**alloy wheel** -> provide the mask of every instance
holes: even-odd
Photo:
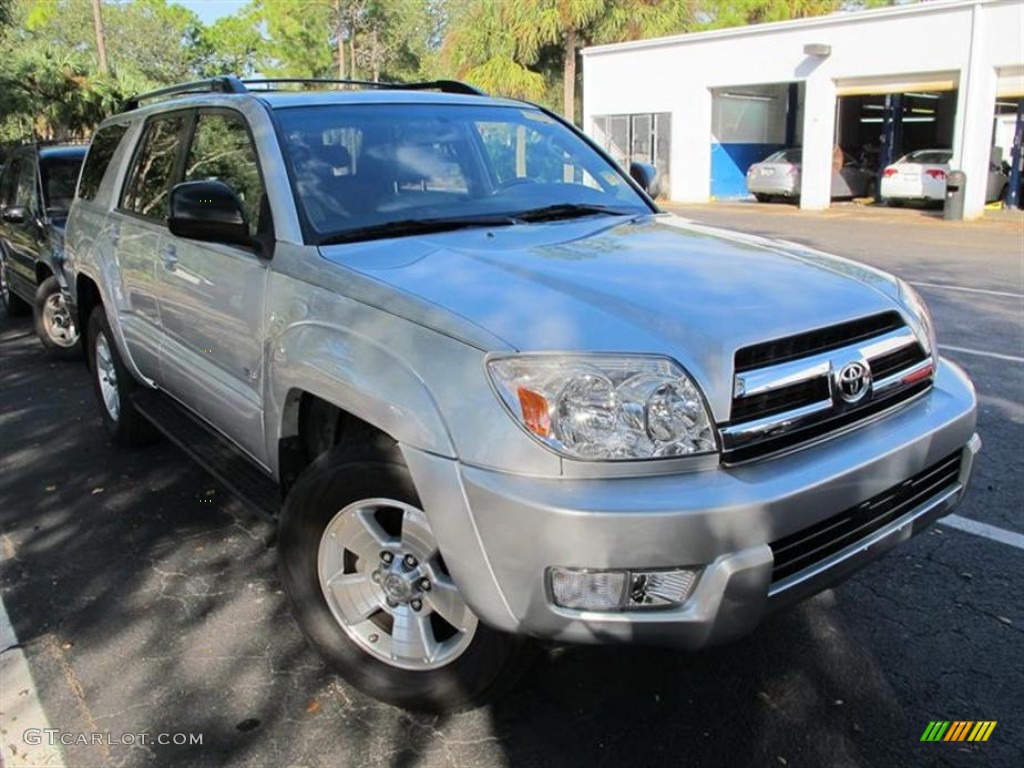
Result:
[[[329,609],[347,635],[362,649],[382,662],[403,669],[420,671],[441,668],[459,657],[472,642],[478,623],[448,573],[424,512],[406,503],[388,499],[377,498],[358,501],[339,511],[323,531],[318,556],[319,583]]]

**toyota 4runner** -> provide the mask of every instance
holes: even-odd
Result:
[[[500,692],[520,669],[527,638],[586,643],[651,643],[695,650],[748,634],[769,610],[833,584],[951,510],[965,492],[977,447],[974,391],[963,371],[939,356],[929,312],[910,285],[881,271],[809,249],[699,225],[661,212],[651,199],[655,169],[634,163],[627,174],[581,132],[544,108],[488,96],[455,82],[296,91],[277,81],[254,85],[225,76],[149,94],[100,126],[89,151],[66,231],[72,300],[82,327],[103,421],[117,444],[142,443],[158,428],[201,461],[241,497],[278,518],[281,576],[299,623],[312,644],[354,685],[386,701],[415,709],[468,707]]]

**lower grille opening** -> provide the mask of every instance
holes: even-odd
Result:
[[[830,556],[872,534],[931,498],[955,486],[959,478],[962,456],[959,450],[907,480],[852,508],[805,529],[771,543],[774,560],[772,584],[815,565]]]

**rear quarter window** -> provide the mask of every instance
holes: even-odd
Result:
[[[92,141],[83,165],[76,195],[82,200],[94,200],[106,171],[116,151],[128,128],[127,122],[108,126],[97,132]]]

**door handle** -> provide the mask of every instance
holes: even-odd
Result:
[[[162,251],[162,255],[164,268],[168,270],[173,270],[178,261],[178,258],[176,252],[176,247],[173,245],[166,245]]]
[[[110,240],[113,246],[118,246],[120,242],[120,224],[115,224],[111,226],[110,235]]]

